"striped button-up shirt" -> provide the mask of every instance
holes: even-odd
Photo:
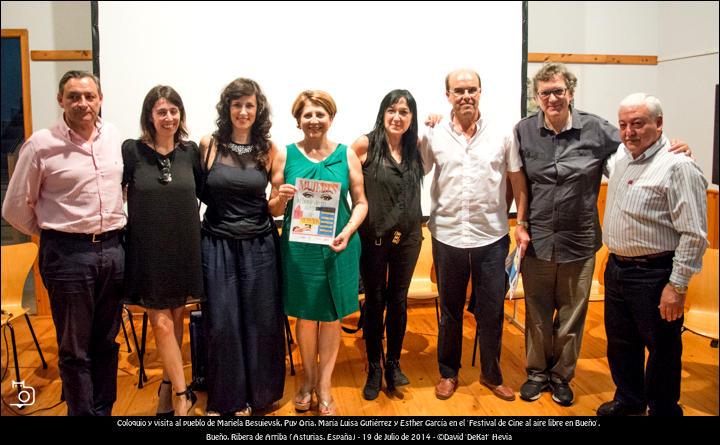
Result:
[[[18,161],[2,206],[2,215],[9,223],[22,232],[31,235],[38,235],[41,229],[50,229],[64,232],[97,234],[122,228],[126,225],[121,182],[123,170],[120,134],[112,124],[98,122],[96,136],[88,142],[77,134],[61,119],[54,127],[35,132],[21,148]]]
[[[635,159],[622,143],[618,149],[614,162],[609,164],[610,177],[605,215],[603,240],[610,252],[623,256],[634,257],[654,254],[666,251],[675,251],[670,281],[678,285],[687,285],[692,275],[700,271],[704,252],[707,246],[707,201],[706,196],[707,182],[698,166],[688,157],[668,152],[669,140],[663,135],[656,143]]]
[[[463,134],[455,130],[452,119],[446,119],[434,128],[429,130],[420,147],[425,169],[435,168],[431,191],[431,211],[428,226],[432,236],[442,243],[459,248],[474,248],[491,244],[506,235],[509,231],[506,198],[506,173],[520,171],[522,165],[517,146],[514,142],[511,128],[504,129],[491,123],[485,117],[478,119],[476,132],[468,142]]]

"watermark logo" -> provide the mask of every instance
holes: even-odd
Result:
[[[12,383],[12,387],[15,388],[17,387],[18,393],[17,395],[18,403],[12,403],[9,405],[18,407],[20,410],[26,406],[32,406],[35,402],[35,389],[31,386],[27,386],[24,381],[17,382],[13,380]]]

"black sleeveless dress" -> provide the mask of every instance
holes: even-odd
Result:
[[[208,205],[202,225],[202,251],[207,303],[203,306],[208,357],[207,368],[207,410],[227,414],[242,410],[249,406],[256,410],[269,406],[283,397],[285,370],[284,315],[280,291],[277,236],[277,231],[268,210],[266,192],[269,179],[267,170],[256,163],[252,152],[238,156],[221,147],[209,172],[203,192],[203,202]]]

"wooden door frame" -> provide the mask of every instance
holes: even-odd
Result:
[[[27,140],[33,132],[32,121],[31,91],[30,82],[30,64],[29,35],[27,29],[1,29],[1,38],[19,38],[20,46],[21,79],[22,87],[22,95],[23,117],[24,139]],[[40,275],[37,259],[33,267],[33,278],[35,287],[36,309],[38,315],[50,315],[50,310],[48,296]],[[32,241],[39,245],[39,237],[33,236]]]
[[[30,66],[29,68],[30,57],[28,33],[28,29],[1,29],[1,38],[18,38],[20,42],[21,70],[22,86],[24,129],[24,135],[25,139],[29,138],[33,131],[32,126],[31,94],[30,87]]]

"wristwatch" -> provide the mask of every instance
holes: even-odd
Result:
[[[686,285],[677,285],[671,282],[668,282],[669,286],[673,288],[677,293],[681,295],[685,295],[686,294],[688,290],[688,286]]]
[[[519,226],[522,226],[527,229],[529,228],[529,222],[527,221],[517,220],[516,224]]]

